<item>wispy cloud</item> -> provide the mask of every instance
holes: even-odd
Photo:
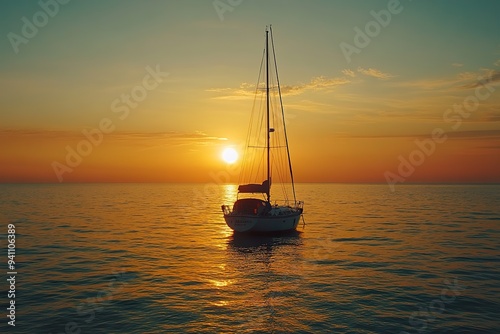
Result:
[[[457,138],[485,138],[496,139],[500,139],[500,130],[471,130],[467,131],[461,131],[451,132],[449,133],[450,137]]]
[[[212,136],[200,131],[199,131],[189,133],[185,132],[154,132],[150,133],[136,132],[121,132],[113,133],[114,138],[118,140],[159,140],[167,140],[171,141],[174,140],[179,141],[196,142],[202,141],[200,142],[214,141],[227,140],[227,138]]]
[[[402,82],[398,82],[397,85],[401,87],[409,87],[424,90],[430,90],[434,92],[454,92],[466,89],[473,89],[487,82],[490,84],[494,84],[500,81],[500,71],[484,68],[483,68],[475,72],[462,72],[452,77],[437,78],[429,79],[424,79]]]
[[[500,71],[496,70],[492,70],[484,69],[482,74],[479,75],[474,78],[474,81],[468,83],[463,85],[462,87],[467,89],[471,89],[482,86],[486,83],[491,84],[489,85],[494,84],[498,82],[500,82]]]
[[[284,95],[299,95],[307,91],[329,91],[337,87],[353,83],[352,78],[357,77],[358,73],[362,75],[384,80],[395,77],[395,76],[389,73],[386,73],[374,68],[366,68],[359,67],[356,72],[350,69],[343,69],[341,72],[343,76],[333,77],[321,76],[313,77],[309,82],[295,85],[281,85],[281,93]],[[263,91],[263,86],[256,87],[254,84],[242,83],[238,88],[212,88],[205,91],[220,94],[213,99],[224,99],[237,100],[253,98],[256,91],[260,90]]]
[[[283,95],[298,95],[303,93],[306,91],[319,91],[332,89],[339,86],[345,85],[351,82],[347,77],[339,77],[329,78],[325,76],[319,76],[313,78],[307,83],[295,85],[281,85],[280,89]],[[215,99],[243,99],[252,98],[257,90],[255,85],[244,83],[237,88],[217,88],[209,89],[206,91],[222,94],[219,96],[215,97]],[[261,89],[264,87],[259,87],[257,88]]]
[[[286,103],[288,104],[286,106],[288,110],[292,110],[309,112],[322,113],[330,113],[334,112],[335,108],[335,106],[331,104],[325,103],[321,103],[316,101],[306,100],[302,100],[297,103],[293,104]]]
[[[434,91],[438,89],[442,90],[447,89],[451,86],[455,85],[458,81],[459,82],[463,80],[457,80],[457,78],[434,78],[432,79],[422,79],[400,82],[399,81],[396,85],[400,87],[407,87],[416,89],[427,90],[432,90]]]
[[[380,79],[387,79],[395,77],[394,75],[387,73],[384,72],[378,69],[372,68],[368,68],[358,67],[357,72],[354,71],[350,69],[343,69],[342,72],[345,76],[355,78],[358,72],[359,73],[363,75]]]
[[[342,70],[342,73],[347,76],[351,77],[355,77],[356,73],[355,75],[355,72],[350,69],[346,69]]]
[[[212,145],[222,141],[226,141],[229,139],[222,137],[212,136],[200,131],[187,133],[179,132],[161,132],[151,133],[127,132],[117,133],[113,139],[120,141],[128,145],[141,146],[143,150],[154,149],[159,149],[185,146],[194,147],[198,147]]]
[[[253,97],[256,91],[255,85],[250,84],[246,83],[242,83],[238,88],[215,88],[207,89],[206,91],[219,94],[220,96],[214,98],[218,99],[230,99],[237,100],[251,98]]]
[[[388,79],[394,77],[394,75],[387,73],[385,73],[379,70],[374,68],[370,68],[366,69],[361,67],[358,67],[357,71],[362,74],[368,76],[380,79]]]
[[[310,82],[310,83],[304,85],[298,86],[303,90],[311,89],[316,90],[321,90],[343,85],[350,83],[350,80],[346,78],[340,77],[332,78],[328,78],[324,76],[320,76],[320,77],[313,78]]]
[[[460,63],[452,63],[451,66],[459,68],[464,66],[464,64]]]
[[[103,134],[103,138],[107,141],[125,142],[139,144],[145,144],[160,141],[172,143],[204,143],[222,141],[228,140],[223,137],[212,136],[200,131],[190,132],[133,132],[117,131],[107,134]],[[78,141],[87,139],[82,132],[75,131],[36,129],[5,129],[0,129],[0,138],[4,137],[9,139],[22,138],[35,141],[44,139],[58,141],[66,141],[70,143],[73,141]]]
[[[500,130],[471,130],[467,131],[452,131],[445,133],[451,139],[481,139],[500,140]],[[398,134],[364,135],[345,135],[346,137],[361,138],[406,138],[410,139],[419,138],[428,138],[430,134]]]

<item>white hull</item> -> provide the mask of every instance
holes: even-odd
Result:
[[[291,215],[284,216],[262,215],[264,216],[249,215],[225,214],[224,217],[227,224],[231,229],[237,232],[276,232],[294,230],[298,226],[302,210],[295,210]]]

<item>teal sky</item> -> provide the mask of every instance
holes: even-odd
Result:
[[[224,20],[220,21],[212,1],[73,1],[61,6],[58,14],[48,22],[28,44],[19,46],[20,52],[16,54],[5,35],[9,32],[21,33],[23,15],[29,18],[40,9],[37,1],[1,2],[0,29],[3,36],[0,51],[0,70],[4,79],[1,86],[10,93],[3,97],[2,120],[4,125],[28,125],[27,115],[38,126],[45,123],[79,127],[86,116],[110,97],[103,90],[134,83],[135,76],[147,65],[159,64],[171,74],[172,83],[168,89],[173,95],[176,90],[202,90],[206,88],[236,86],[243,82],[253,82],[258,64],[264,26],[271,22],[275,29],[281,68],[287,68],[287,83],[297,84],[318,76],[337,77],[344,68],[376,68],[395,75],[402,79],[423,79],[438,78],[456,73],[452,63],[463,64],[462,71],[474,71],[492,65],[499,57],[500,5],[499,1],[401,1],[402,13],[393,16],[388,27],[384,28],[359,55],[354,55],[352,63],[347,63],[339,47],[340,42],[353,43],[355,25],[361,28],[372,19],[370,12],[387,8],[388,1],[296,1],[243,1],[231,11],[223,13]],[[14,79],[26,89],[11,91],[5,80]],[[36,92],[30,91],[24,79],[29,78],[30,84],[44,86],[43,90]],[[67,108],[85,110],[85,115],[73,115],[67,119]],[[48,100],[52,101],[42,116],[34,111]],[[6,105],[15,110],[15,115],[6,116]],[[70,106],[76,98],[80,107]],[[93,98],[85,99],[87,93]],[[30,98],[24,98],[29,91]]]
[[[8,33],[22,34],[23,16],[33,22],[33,15],[42,10],[38,1],[4,1],[0,3],[0,89],[0,129],[77,132],[94,125],[110,111],[110,102],[140,83],[148,66],[158,66],[170,75],[120,125],[118,130],[142,133],[171,132],[187,134],[202,133],[236,142],[241,139],[241,119],[245,120],[251,106],[245,98],[245,84],[255,84],[262,51],[265,25],[272,23],[282,84],[295,89],[284,101],[292,116],[291,129],[320,141],[334,134],[354,137],[424,135],[441,123],[444,110],[471,93],[464,88],[476,81],[478,76],[489,77],[498,89],[500,62],[500,1],[449,1],[400,0],[402,10],[357,54],[348,63],[339,45],[343,42],[354,45],[355,26],[364,30],[366,23],[374,20],[370,12],[385,10],[391,1],[280,0],[268,1],[251,0],[237,1],[220,0],[219,3],[238,3],[220,19],[212,0],[154,1],[74,0],[59,6],[58,13],[16,52],[9,40]],[[459,131],[495,131],[498,140],[500,114],[499,95],[497,90]]]

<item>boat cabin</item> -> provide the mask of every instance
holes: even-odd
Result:
[[[259,199],[249,198],[239,199],[234,203],[233,208],[233,214],[256,215],[261,215],[266,213],[271,210],[271,205],[267,202],[263,200]]]

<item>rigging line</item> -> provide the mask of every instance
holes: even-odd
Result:
[[[246,144],[243,156],[243,161],[248,161],[246,159],[249,153],[248,150],[248,146],[250,143],[250,136],[252,131],[252,127],[255,107],[256,102],[257,98],[258,88],[260,81],[264,59],[264,50],[263,53],[261,60],[257,83],[255,91],[250,121],[247,133]],[[245,172],[247,169],[245,164],[244,163],[242,167],[242,171],[240,174],[238,183],[240,184],[242,180],[243,177],[244,179]]]
[[[261,175],[263,172],[264,151],[253,150],[254,154],[253,167],[251,177],[249,181],[260,181]],[[263,137],[263,128],[265,109],[264,96],[265,95],[261,94],[260,106],[258,116],[258,121],[257,132],[255,133],[254,140],[255,146],[258,146],[260,144]]]
[[[288,202],[288,188],[286,184],[290,182],[289,175],[287,171],[286,151],[282,150],[272,150],[272,161],[277,162],[273,164],[273,169],[277,174],[277,178],[275,178],[280,184],[281,193],[285,202]],[[283,129],[283,125],[278,113],[278,108],[279,102],[277,89],[272,92],[271,106],[273,127],[275,130],[272,137],[272,147],[285,148],[281,145],[284,140],[282,133]],[[278,88],[274,74],[271,78],[270,86]]]
[[[274,169],[277,174],[277,180],[278,178],[280,184],[281,192],[284,198],[287,199],[287,196],[285,184],[286,180],[284,176],[284,172],[283,168],[280,168],[281,164],[274,164],[278,166]],[[281,156],[280,152],[274,152],[273,150],[272,155],[273,161],[276,160],[282,160],[278,158]]]
[[[268,39],[269,32],[266,26],[266,126],[267,138],[266,142],[267,146],[267,177],[266,179],[269,183],[271,178],[270,163],[270,151],[269,147],[270,141],[269,116],[269,46]],[[270,186],[267,189],[267,201],[270,202],[271,195],[270,192]]]
[[[260,179],[265,179],[264,172],[263,164],[265,155],[265,151],[257,152],[256,150],[252,150],[253,154],[251,161],[252,162],[251,167],[250,173],[248,176],[248,182],[260,181]],[[254,138],[255,144],[259,144],[259,140],[262,139],[263,126],[265,110],[264,99],[261,93],[261,101],[257,119],[258,123],[257,129],[255,135],[250,138]]]
[[[260,103],[258,111],[254,111],[257,117],[256,124],[257,126],[255,132],[253,132],[250,138],[254,138],[252,142],[256,145],[260,144],[263,137],[264,128],[265,104],[265,92],[259,89]],[[261,177],[261,173],[261,169],[263,165],[263,160],[266,155],[259,155],[257,152],[253,151],[254,153],[252,161],[250,174],[248,177],[248,182],[260,181],[261,178],[263,179],[266,177]],[[261,86],[261,79],[265,74],[265,70],[264,66],[262,66],[258,84],[259,87]],[[262,61],[263,63],[266,56],[265,49],[264,49]]]
[[[296,197],[295,190],[293,173],[290,156],[290,152],[288,146],[288,140],[286,130],[284,111],[282,100],[281,91],[279,80],[277,65],[276,58],[273,35],[272,31],[272,27],[270,27],[271,38],[271,42],[273,51],[274,62],[275,66],[276,76],[278,85],[278,89],[279,97],[281,108],[283,120],[283,124],[285,137],[285,140],[287,148],[287,153],[288,159],[291,178],[292,188],[294,200],[295,203],[296,201]]]
[[[251,153],[252,151],[251,158],[250,156],[248,162],[249,171],[247,175],[246,176],[246,180],[244,181],[248,182],[252,181],[253,175],[254,175],[255,163],[255,158],[256,154],[254,150],[250,150],[251,142],[253,145],[253,129],[252,131],[247,148]],[[253,110],[253,114],[257,117],[256,119],[257,123],[260,119],[260,111],[262,102],[260,98],[260,103],[258,109]],[[258,123],[255,131],[259,132],[259,125]],[[254,121],[252,118],[252,126]]]

